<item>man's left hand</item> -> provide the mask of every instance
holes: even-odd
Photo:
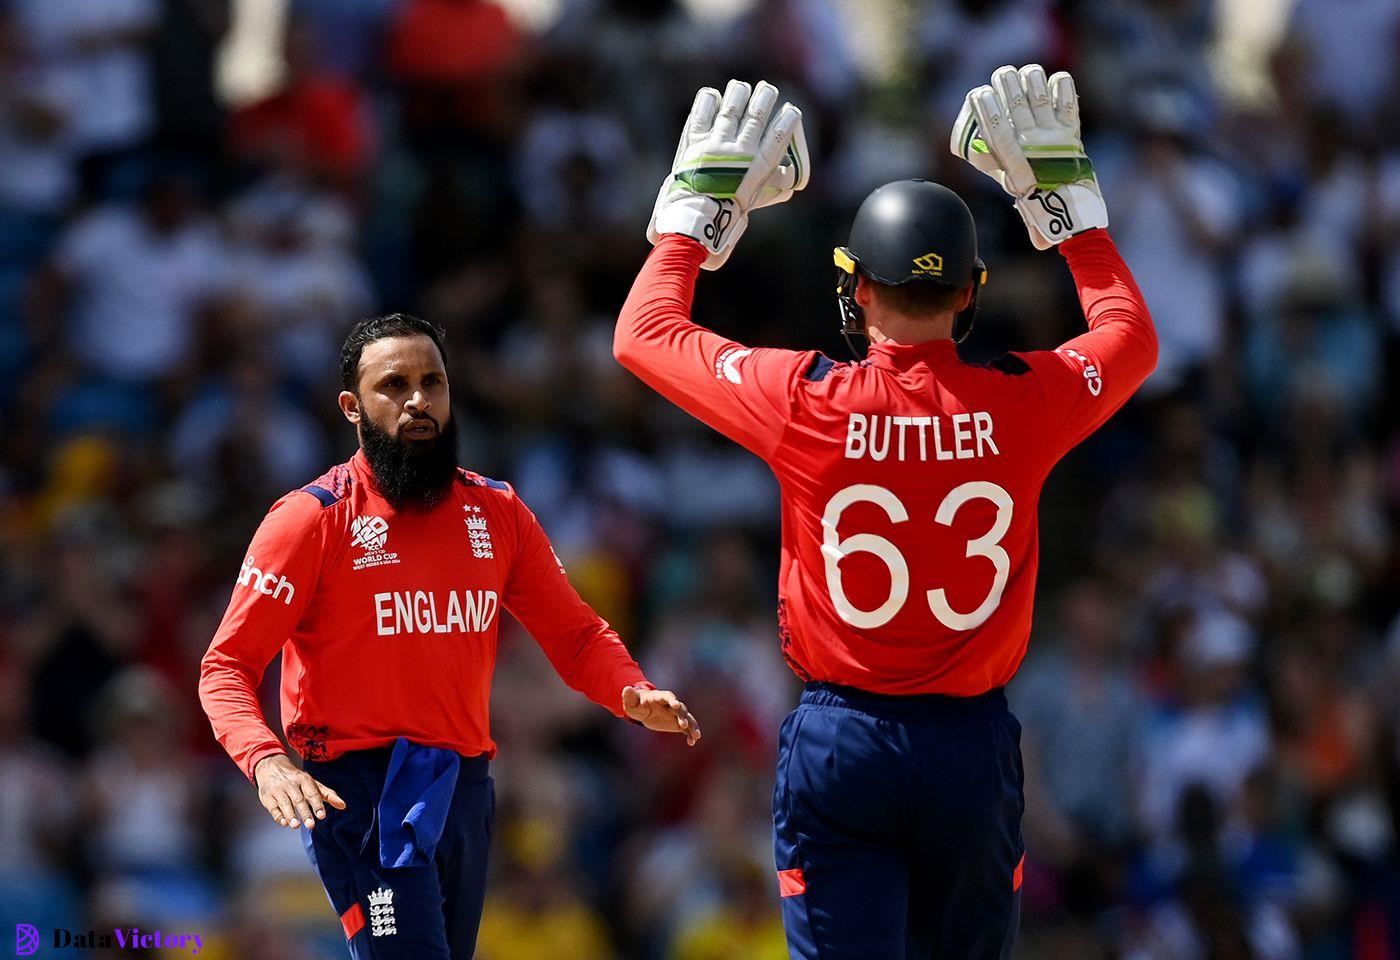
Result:
[[[629,685],[622,690],[624,714],[655,732],[685,734],[688,746],[693,746],[701,737],[701,731],[695,718],[673,692],[665,690],[644,690]]]
[[[1085,152],[1080,127],[1078,96],[1071,75],[1060,71],[1047,79],[1040,64],[1030,64],[1018,69],[1004,65],[993,74],[992,83],[970,90],[953,128],[950,150],[996,181],[1012,196],[1036,249],[1045,250],[1080,232],[1109,225],[1105,203],[1091,162]]]

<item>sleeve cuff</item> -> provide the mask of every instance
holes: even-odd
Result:
[[[694,261],[697,267],[707,259],[708,252],[705,246],[699,241],[688,235],[680,233],[666,233],[661,236],[656,245],[657,250],[666,247],[686,250]]]
[[[1095,227],[1074,235],[1064,240],[1057,246],[1062,255],[1067,256],[1083,247],[1092,248],[1105,241],[1111,242],[1111,238],[1106,227]]]
[[[244,771],[245,775],[250,782],[256,785],[255,771],[257,766],[263,759],[287,752],[281,743],[264,745],[250,754],[245,760]]]

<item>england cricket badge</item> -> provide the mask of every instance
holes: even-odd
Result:
[[[395,892],[386,886],[382,886],[378,889],[370,892],[368,896],[371,932],[373,938],[395,935],[397,931],[393,900]]]
[[[465,520],[473,556],[479,559],[494,559],[492,540],[486,517],[480,506],[468,504],[463,507],[464,511],[467,515]]]

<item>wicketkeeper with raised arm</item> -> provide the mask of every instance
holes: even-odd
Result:
[[[786,200],[809,176],[800,114],[769,85],[731,81],[723,96],[708,87],[698,94],[647,234],[656,244],[622,311],[614,338],[617,359],[658,392],[763,458],[781,481],[782,531],[778,624],[784,654],[806,685],[800,704],[782,726],[773,809],[778,882],[790,952],[796,958],[991,960],[1009,957],[1018,924],[1023,859],[1020,729],[1002,693],[1027,651],[1037,564],[1037,502],[1052,465],[1123,405],[1155,366],[1157,342],[1147,308],[1107,232],[1106,208],[1081,141],[1076,94],[1071,77],[1034,66],[998,69],[990,85],[971,91],[953,132],[952,149],[1006,188],[1039,250],[1057,249],[1074,277],[1089,329],[1054,351],[1013,352],[983,367],[960,360],[955,345],[971,328],[977,293],[986,278],[970,212],[958,196],[936,183],[917,180],[886,184],[867,197],[835,258],[843,329],[869,337],[866,360],[840,364],[816,352],[746,347],[690,322],[697,273],[724,264],[754,208]]]

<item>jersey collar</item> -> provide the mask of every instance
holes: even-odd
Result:
[[[372,469],[362,448],[356,450],[350,461],[351,472],[356,481],[362,484],[377,496],[383,498],[383,494],[377,483]],[[465,482],[463,468],[459,465],[457,471],[456,480],[459,484]]]
[[[374,477],[373,471],[362,449],[357,449],[350,462],[352,473],[355,479],[377,495],[382,496]]]
[[[937,339],[915,344],[898,343],[891,341],[870,344],[866,357],[872,365],[895,370],[906,370],[920,363],[929,364],[950,362],[958,360],[955,341],[949,339]]]

